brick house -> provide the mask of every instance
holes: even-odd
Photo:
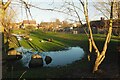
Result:
[[[108,30],[109,26],[109,20],[105,20],[102,18],[101,20],[91,21],[90,23],[92,30],[93,34],[97,34],[98,33],[102,34],[106,34]],[[120,20],[118,19],[114,19],[113,22],[113,32],[111,32],[115,35],[120,35]],[[85,33],[84,29],[85,30],[88,32],[88,28],[86,24],[83,24],[85,25],[81,25],[78,29],[78,32],[81,33]]]

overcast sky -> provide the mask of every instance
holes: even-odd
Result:
[[[21,8],[21,5],[23,5],[18,2],[21,0],[12,0],[12,4],[11,4],[14,9],[14,11],[15,9],[18,17],[17,20],[18,21],[29,19],[32,19],[33,17],[33,19],[37,21],[37,23],[39,23],[43,21],[46,22],[50,21],[54,21],[56,19],[60,19],[60,21],[67,20],[68,18],[76,20],[74,19],[75,18],[69,16],[62,13],[60,13],[52,11],[46,11],[31,7],[30,6],[31,15],[32,13],[32,18],[29,16],[29,18],[27,18],[27,17],[26,13],[25,8]],[[36,6],[42,8],[48,8],[46,9],[51,8],[58,7],[62,5],[64,0],[25,0],[24,1],[28,2],[28,3]],[[101,16],[102,17],[104,16],[98,12],[96,11],[98,10],[94,10],[96,9],[92,6],[93,4],[91,1],[91,0],[89,0],[89,12],[90,20],[97,20],[95,19],[99,20]],[[80,7],[79,4],[79,0],[73,0],[75,4],[76,5]],[[78,11],[80,15],[80,16],[84,21],[84,16],[82,12]],[[96,2],[96,0],[92,0],[92,1]],[[65,0],[66,1],[72,1],[70,0]],[[97,1],[101,1],[102,0],[97,0]],[[8,0],[3,0],[6,1]],[[15,5],[18,4],[20,5]],[[75,19],[77,20],[79,19]]]

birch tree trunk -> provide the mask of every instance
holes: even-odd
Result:
[[[93,73],[97,71],[99,69],[99,65],[101,64],[105,57],[106,49],[107,51],[108,43],[110,42],[112,30],[112,25],[113,11],[113,6],[114,2],[115,1],[111,2],[111,8],[110,21],[109,28],[105,43],[104,42],[104,46],[102,52],[99,51],[96,45],[93,37],[92,30],[91,28],[89,19],[88,14],[88,10],[87,5],[88,7],[88,1],[86,0],[86,2],[82,2],[81,0],[80,1],[83,7],[84,11],[84,13],[86,21],[89,31],[89,51],[92,52],[92,46],[94,48],[97,55],[95,62],[94,68],[93,69]]]
[[[102,62],[104,60],[106,51],[111,38],[112,28],[113,19],[112,21],[113,17],[113,6],[114,2],[115,1],[111,2],[111,8],[110,21],[108,33],[106,39],[106,41],[105,41],[103,49],[100,55],[98,56],[97,56],[94,67],[93,72],[97,71],[99,66]]]

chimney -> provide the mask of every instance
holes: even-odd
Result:
[[[104,21],[104,17],[101,17],[101,21]]]

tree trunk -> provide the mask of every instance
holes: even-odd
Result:
[[[3,57],[6,52],[6,49],[7,51],[9,46],[8,45],[8,41],[7,41],[5,46],[4,44],[4,39],[5,31],[4,33],[5,27],[5,11],[11,2],[11,0],[8,0],[5,4],[1,4],[4,2],[2,1],[0,1],[0,29],[3,29],[1,30],[0,31],[1,36],[2,34],[2,49]]]
[[[112,22],[113,14],[113,6],[114,2],[111,2],[111,9],[110,20],[110,24],[108,25],[110,25],[106,39],[103,49],[103,50],[99,56],[97,56],[94,67],[93,72],[93,73],[97,71],[99,66],[103,61],[105,57],[106,49],[107,51],[108,43],[110,42],[112,30],[112,26],[113,20]]]
[[[108,43],[110,42],[112,30],[112,25],[113,11],[113,6],[114,2],[115,1],[111,2],[111,8],[110,21],[110,25],[106,39],[105,44],[104,42],[104,46],[102,52],[99,51],[97,47],[93,38],[93,35],[90,23],[88,16],[88,10],[87,6],[88,6],[87,0],[86,1],[86,3],[84,3],[80,0],[81,3],[83,7],[84,11],[84,16],[85,14],[86,21],[89,31],[89,51],[92,52],[92,46],[94,48],[97,55],[95,62],[94,68],[93,69],[93,73],[97,71],[99,68],[99,66],[103,61],[105,57],[106,49],[107,51]],[[88,57],[89,59],[89,56]]]

